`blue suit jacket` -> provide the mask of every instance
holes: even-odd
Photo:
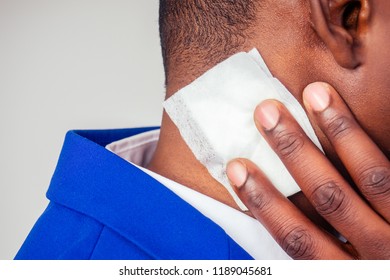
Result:
[[[15,258],[16,259],[252,259],[249,255],[239,246],[217,225],[154,179],[111,152],[104,148],[108,143],[149,130],[154,128],[140,128],[136,129],[73,131],[67,133],[61,154],[47,194],[50,203],[31,231]]]

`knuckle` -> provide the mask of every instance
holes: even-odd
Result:
[[[344,212],[346,201],[346,196],[342,189],[338,185],[335,181],[329,181],[319,185],[313,192],[311,197],[315,208],[319,214],[325,217],[327,216],[334,215],[337,213],[340,214]]]
[[[248,193],[247,195],[249,204],[252,206],[250,207],[257,211],[261,211],[265,209],[268,204],[269,206],[269,197],[263,192],[259,191],[255,188],[252,187]]]
[[[295,155],[300,152],[300,151],[304,145],[304,137],[302,133],[295,132],[291,132],[285,133],[281,132],[276,135],[276,147],[278,152],[281,157],[285,158],[294,157],[294,154]]]
[[[371,198],[384,198],[390,196],[390,172],[389,168],[383,167],[378,166],[369,168],[361,173],[358,180],[358,186],[360,186],[362,192],[366,197]]]
[[[365,259],[390,259],[390,235],[388,234],[383,234],[383,232],[370,232],[370,236],[372,237],[361,245],[362,246],[361,250],[365,253],[359,257]]]
[[[351,118],[344,116],[336,115],[336,116],[328,120],[327,119],[326,129],[327,127],[328,136],[333,139],[337,139],[341,138],[350,132],[350,131],[353,127],[353,121]]]
[[[283,231],[282,236],[280,243],[282,247],[288,255],[295,259],[315,259],[315,244],[314,240],[308,232],[301,226],[297,226],[292,228],[286,229]]]

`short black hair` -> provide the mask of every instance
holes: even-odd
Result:
[[[194,59],[201,63],[215,64],[219,62],[229,55],[235,53],[243,44],[249,35],[247,31],[253,26],[257,15],[256,11],[257,3],[261,0],[160,0],[159,19],[159,23],[160,35],[163,59],[166,77],[170,74],[168,72],[169,66],[173,60],[180,62],[194,62]]]

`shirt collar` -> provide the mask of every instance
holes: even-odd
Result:
[[[159,130],[153,130],[122,139],[109,144],[106,148],[121,157],[152,177],[169,189],[218,225],[232,238],[253,257],[257,259],[289,259],[288,255],[281,249],[268,232],[258,221],[241,212],[218,201],[162,176],[145,168],[150,161],[156,148],[159,135]]]

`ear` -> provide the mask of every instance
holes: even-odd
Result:
[[[335,60],[341,67],[349,69],[356,69],[362,62],[362,54],[360,50],[364,33],[367,28],[369,17],[369,5],[367,0],[310,0],[312,19],[313,26],[318,35],[323,41],[331,52]]]

